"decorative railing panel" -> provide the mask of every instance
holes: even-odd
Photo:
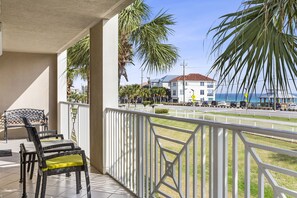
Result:
[[[59,132],[63,134],[65,139],[71,139],[75,142],[77,142],[80,147],[85,150],[86,156],[89,157],[90,155],[90,143],[89,136],[90,132],[89,117],[89,105],[85,104],[74,103],[64,102],[60,102],[59,105]]]
[[[106,160],[109,174],[129,189],[139,197],[232,197],[278,197],[297,197],[297,145],[291,140],[297,140],[297,134],[293,132],[261,128],[257,127],[223,123],[194,119],[181,118],[151,114],[147,113],[115,109],[106,109]]]

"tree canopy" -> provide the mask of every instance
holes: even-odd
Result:
[[[216,58],[209,72],[214,71],[219,78],[218,85],[222,85],[226,82],[228,90],[236,87],[238,92],[246,90],[249,92],[255,91],[260,82],[263,82],[262,91],[267,88],[273,89],[275,93],[278,89],[287,93],[291,91],[290,83],[296,88],[296,80],[297,72],[296,68],[297,56],[297,41],[296,37],[297,11],[297,5],[296,0],[246,0],[242,3],[242,7],[238,11],[224,15],[220,18],[221,22],[217,25],[210,29],[209,34],[213,34],[213,44],[211,54],[215,56]]]

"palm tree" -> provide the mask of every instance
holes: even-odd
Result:
[[[135,108],[137,103],[137,102],[140,95],[140,85],[136,84],[132,84],[134,85],[130,85],[131,93],[131,99],[133,99],[135,104]]]
[[[148,98],[149,96],[150,98],[150,90],[147,88],[142,87],[140,90],[139,95],[142,99],[142,102]]]
[[[71,78],[71,77],[76,78],[74,77],[80,76],[83,80],[87,80],[87,87],[88,89],[86,93],[87,95],[87,103],[89,103],[89,92],[90,88],[89,84],[90,80],[90,70],[89,72],[90,64],[90,59],[89,46],[90,48],[89,41],[89,36],[86,36],[75,44],[74,46],[70,47],[67,51],[67,80]],[[74,72],[73,73],[73,74],[70,73]]]
[[[136,55],[142,62],[142,66],[149,72],[167,72],[175,64],[178,57],[177,49],[173,46],[163,42],[168,40],[168,35],[172,34],[173,30],[168,27],[175,24],[172,15],[161,12],[151,20],[150,19],[151,12],[149,6],[142,0],[137,0],[119,14],[119,20],[119,82],[122,75],[128,80],[126,69],[126,65],[129,63],[133,63],[133,59]]]
[[[296,82],[297,70],[295,64],[297,60],[297,40],[296,35],[297,13],[297,4],[295,0],[244,0],[242,10],[221,16],[221,21],[218,25],[210,29],[209,34],[213,34],[213,45],[211,53],[218,56],[212,66],[210,72],[215,71],[216,75],[220,76],[218,86],[224,83],[228,84],[228,90],[236,86],[238,92],[244,92],[245,88],[249,94],[255,91],[259,81],[263,81],[262,91],[268,87],[276,94],[277,90],[282,90],[286,93],[291,90],[289,80],[292,80],[294,88],[296,89]]]
[[[149,72],[155,72],[157,73],[169,71],[175,63],[178,57],[177,48],[172,45],[164,43],[168,40],[168,36],[174,32],[169,27],[175,24],[173,16],[164,12],[160,12],[157,16],[150,20],[151,11],[148,5],[142,0],[135,0],[134,3],[129,6],[119,14],[119,40],[118,71],[119,69],[118,82],[120,86],[121,75],[125,77],[126,81],[128,81],[128,76],[126,72],[126,68],[127,64],[133,64],[133,60],[136,56],[142,63],[142,67]],[[68,65],[71,67],[78,68],[83,74],[88,81],[89,86],[89,63],[90,59],[89,50],[89,36],[88,35],[68,50]]]
[[[167,89],[163,87],[159,87],[158,94],[159,92],[160,100],[160,104],[162,101],[163,97],[165,97],[167,93],[166,90]]]
[[[159,95],[159,88],[157,87],[152,87],[150,91],[151,93],[151,95],[155,104],[156,101],[156,97],[160,96]]]

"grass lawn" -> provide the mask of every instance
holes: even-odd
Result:
[[[263,162],[295,171],[297,171],[297,158],[295,158],[267,151],[255,149],[256,152]],[[286,149],[297,151],[297,144],[291,142],[248,134],[244,134],[247,139],[251,142]],[[244,187],[245,189],[244,180],[244,145],[239,137],[238,139],[238,176],[239,180],[238,184],[239,192],[239,197],[244,197]],[[293,190],[297,190],[297,178],[270,171],[274,178],[278,183],[279,185]],[[185,133],[158,127],[155,127],[156,134],[168,137],[185,142],[189,139],[191,135]],[[258,167],[251,155],[251,197],[258,197]],[[230,130],[228,133],[228,186],[230,196],[232,192],[232,183],[233,179],[232,172],[232,133]],[[184,129],[194,130],[198,125],[164,119],[153,118],[152,121],[159,124],[176,127]],[[197,168],[198,180],[197,188],[199,197],[201,180],[201,131],[198,131],[197,135],[198,141],[198,147],[197,152],[198,164]],[[208,195],[209,155],[209,128],[205,126],[206,136],[206,191]],[[162,140],[160,142],[163,148],[178,152],[183,148],[181,145],[173,143],[169,141]],[[190,183],[193,182],[193,143],[191,140],[188,147],[189,153],[189,172],[191,176]],[[273,190],[265,178],[265,197],[273,197]],[[185,153],[182,154],[182,183],[185,183],[185,171],[186,173]],[[162,187],[165,192],[176,197],[173,191],[166,187]],[[169,160],[174,160],[175,156],[171,154],[165,153]],[[168,177],[167,182],[173,184]],[[178,166],[176,166],[175,171],[178,172]],[[192,195],[192,188],[190,191],[190,195]],[[183,186],[183,191],[185,190]]]
[[[257,115],[241,114],[230,113],[218,112],[208,112],[207,114],[221,115],[239,117],[249,118],[262,119],[268,120],[281,121],[288,122],[297,123],[297,118],[278,117],[274,116],[267,116]]]

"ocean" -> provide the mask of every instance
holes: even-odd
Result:
[[[246,100],[245,99],[243,94],[229,93],[216,93],[216,98],[215,96],[216,101],[224,101],[229,102],[234,101],[238,102]],[[249,99],[249,102],[254,103],[258,103],[260,102],[260,98],[261,94],[255,93],[248,95]],[[297,94],[295,93],[291,94],[297,96]]]
[[[218,101],[224,101],[229,102],[234,101],[238,102],[240,101],[244,101],[245,99],[243,94],[229,93],[216,93],[216,95],[215,100]],[[249,101],[255,103],[260,102],[259,96],[262,94],[253,94],[248,96],[249,97]]]

